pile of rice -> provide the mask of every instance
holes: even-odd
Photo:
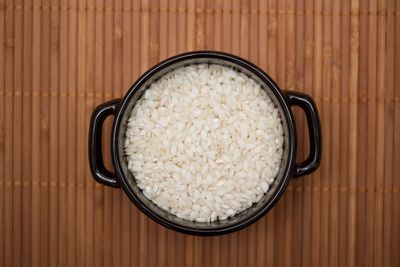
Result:
[[[283,149],[283,130],[278,111],[269,97],[259,84],[246,75],[226,66],[211,64],[194,64],[176,69],[163,76],[149,87],[133,109],[129,118],[126,132],[125,149],[128,161],[128,165],[144,195],[160,207],[186,220],[201,222],[211,222],[217,220],[224,220],[246,209],[261,199],[275,179],[281,164]]]

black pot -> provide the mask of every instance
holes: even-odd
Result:
[[[123,99],[116,99],[100,105],[93,112],[90,123],[89,144],[89,159],[91,171],[94,177],[98,182],[115,187],[122,187],[131,200],[142,211],[157,222],[171,229],[185,233],[200,235],[214,235],[228,233],[246,227],[260,218],[270,210],[283,193],[290,178],[309,174],[319,167],[321,153],[321,133],[318,112],[313,100],[307,95],[296,92],[283,92],[268,75],[255,65],[241,58],[224,53],[211,51],[196,51],[174,56],[158,64],[142,75],[131,87]],[[135,179],[127,167],[127,162],[124,153],[124,141],[127,120],[134,105],[149,85],[164,74],[178,67],[193,63],[214,63],[229,66],[248,75],[260,83],[266,91],[279,110],[284,130],[284,152],[280,170],[269,190],[260,201],[249,208],[233,217],[226,220],[209,223],[192,222],[181,219],[157,206],[145,197],[142,192],[136,185]],[[295,105],[303,109],[307,119],[309,133],[310,153],[307,159],[300,163],[295,163],[295,159],[297,143],[296,138],[296,129],[291,108]],[[111,115],[115,116],[112,128],[111,146],[112,158],[115,174],[107,170],[104,166],[101,146],[102,142],[102,126],[105,118]]]

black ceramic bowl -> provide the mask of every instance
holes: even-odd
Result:
[[[259,219],[270,210],[283,193],[290,178],[308,174],[312,172],[319,166],[321,153],[321,139],[319,117],[316,107],[311,98],[305,94],[294,92],[283,92],[268,75],[255,65],[241,58],[225,53],[210,51],[196,51],[174,56],[158,64],[142,75],[131,87],[123,99],[116,99],[100,105],[93,112],[90,124],[89,143],[89,159],[91,171],[94,177],[98,182],[115,187],[122,187],[131,200],[142,211],[157,222],[169,228],[185,233],[200,235],[214,235],[227,233],[238,230],[249,225]],[[233,217],[225,220],[208,223],[193,222],[181,219],[157,206],[145,197],[136,184],[135,179],[127,167],[127,162],[124,152],[124,143],[127,120],[134,105],[151,83],[166,73],[181,66],[195,63],[208,63],[219,64],[231,67],[249,76],[260,83],[266,91],[279,110],[284,130],[284,153],[279,173],[268,191],[258,203]],[[295,163],[296,147],[296,129],[291,108],[294,104],[304,110],[307,120],[309,132],[310,154],[304,162]],[[102,141],[102,125],[106,117],[114,115],[112,130],[111,146],[112,158],[115,174],[104,167],[101,147]]]

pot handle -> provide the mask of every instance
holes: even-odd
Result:
[[[300,163],[296,163],[294,169],[294,177],[297,177],[311,173],[317,169],[320,163],[321,157],[322,142],[320,121],[319,118],[318,111],[314,102],[311,97],[305,94],[299,92],[289,91],[287,95],[290,105],[295,105],[301,108],[305,113],[307,121],[309,134],[310,151],[309,155],[306,160]]]
[[[105,168],[103,159],[102,150],[102,127],[105,120],[109,115],[114,115],[118,106],[120,99],[115,99],[104,103],[96,107],[92,114],[90,123],[89,134],[89,159],[90,169],[92,174],[97,182],[110,186],[115,187],[119,187],[114,173],[113,173]]]

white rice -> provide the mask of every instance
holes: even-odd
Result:
[[[283,149],[283,130],[278,111],[269,97],[259,84],[249,77],[229,67],[213,64],[193,64],[172,71],[163,76],[149,87],[133,109],[127,125],[125,148],[129,167],[144,195],[160,207],[181,218],[192,221],[207,222],[226,219],[248,208],[261,199],[275,179],[281,164]]]

